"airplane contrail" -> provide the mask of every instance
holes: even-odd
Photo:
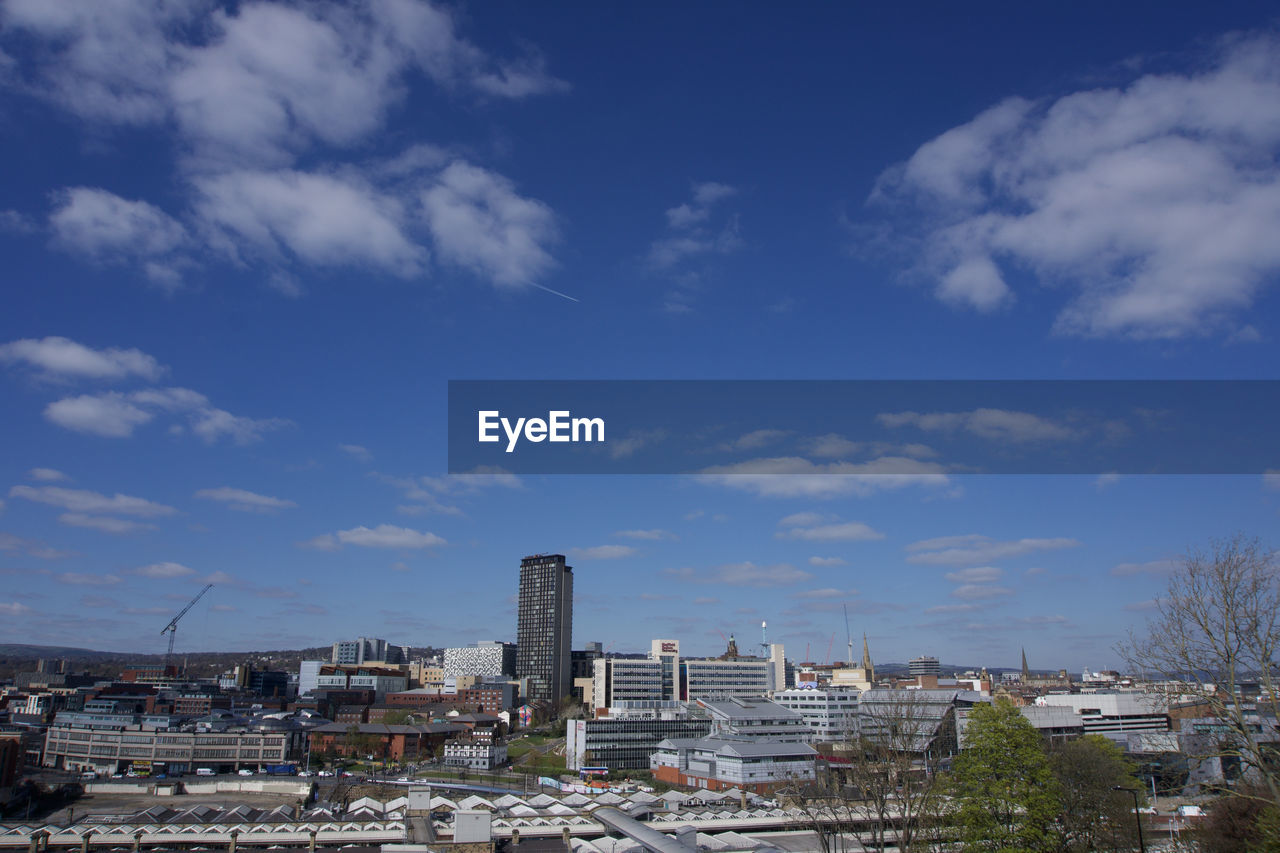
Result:
[[[536,283],[530,282],[531,286],[545,291],[576,303],[580,303],[580,300],[576,298]]]

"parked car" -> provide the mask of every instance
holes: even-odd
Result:
[[[239,776],[254,776],[254,771],[247,769],[241,769],[237,772]]]

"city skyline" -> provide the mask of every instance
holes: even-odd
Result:
[[[206,582],[215,585],[180,623],[174,651],[300,649],[360,635],[441,647],[515,638],[519,557],[562,553],[575,568],[574,637],[641,654],[654,637],[678,637],[687,656],[720,654],[725,634],[752,648],[764,620],[792,659],[842,659],[847,635],[867,634],[874,659],[1017,667],[1020,648],[1036,670],[1118,668],[1115,644],[1142,627],[1180,555],[1241,531],[1280,545],[1280,459],[1251,475],[975,475],[938,451],[944,436],[1048,452],[1103,439],[1020,413],[956,407],[909,411],[892,448],[854,432],[780,432],[743,417],[707,441],[765,463],[785,457],[786,472],[744,476],[447,474],[447,382],[465,379],[1274,379],[1280,351],[1275,234],[1280,224],[1280,41],[1272,11],[1257,3],[1175,4],[1161,12],[1091,3],[1063,9],[746,8],[739,14],[675,4],[589,9],[458,3],[107,5],[0,1],[0,250],[7,261],[0,315],[0,641],[162,654],[161,629]],[[931,473],[907,482],[816,472],[906,457]],[[609,436],[605,452],[625,454],[662,439],[656,433]]]

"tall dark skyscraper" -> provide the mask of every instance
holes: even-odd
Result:
[[[571,661],[573,583],[572,567],[566,565],[564,555],[535,555],[522,558],[519,584],[516,673],[518,678],[529,678],[528,698],[556,703],[572,692]]]

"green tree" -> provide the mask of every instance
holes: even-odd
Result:
[[[1116,791],[1116,787],[1143,791],[1143,786],[1135,774],[1135,766],[1115,743],[1099,734],[1052,744],[1049,751],[1050,763],[1061,793],[1062,812],[1059,821],[1061,849],[1073,853],[1100,850],[1134,850],[1138,848],[1136,816],[1133,812],[1133,797],[1126,791]]]
[[[1001,700],[992,705],[980,704],[971,709],[963,749],[954,762],[949,786],[956,805],[955,822],[966,852],[1033,853],[1057,849],[1058,837],[1054,824],[1061,811],[1061,793],[1039,733],[1011,703]]]

